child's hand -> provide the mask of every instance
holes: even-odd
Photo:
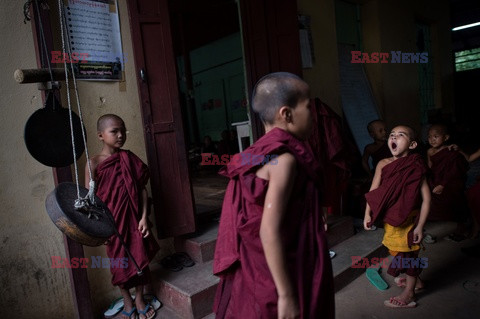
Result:
[[[139,223],[138,229],[142,234],[143,238],[147,238],[150,234],[149,228],[148,225],[147,220],[146,218],[142,218]]]
[[[371,218],[370,214],[366,214],[364,218],[364,223],[363,223],[365,231],[366,230],[371,230],[371,227],[368,227],[367,224],[371,222]]]
[[[422,241],[423,237],[423,228],[420,228],[416,227],[413,232],[413,242],[414,244],[418,244]]]
[[[460,149],[459,148],[458,145],[454,144],[450,144],[452,145],[447,146],[448,150],[452,151],[450,150],[452,150],[456,151]]]
[[[298,304],[296,300],[293,296],[282,296],[284,297],[279,296],[278,301],[278,318],[280,319],[300,318],[300,312]]]
[[[432,191],[432,193],[437,194],[442,194],[444,188],[445,187],[441,185],[437,185]]]

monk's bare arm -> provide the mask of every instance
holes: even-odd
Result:
[[[260,169],[257,175],[261,177],[266,170],[269,181],[268,189],[266,194],[262,219],[260,227],[260,237],[268,266],[272,275],[279,296],[278,305],[279,318],[288,317],[294,317],[299,314],[298,303],[296,293],[289,274],[288,274],[286,258],[281,231],[282,224],[286,212],[286,208],[292,191],[292,188],[296,174],[296,162],[294,156],[288,153],[284,153],[278,157],[278,161],[276,165],[268,164]]]
[[[468,156],[467,160],[470,162],[472,162],[478,159],[479,157],[480,159],[480,149],[478,150],[474,153]]]
[[[382,159],[377,165],[370,190],[371,191],[376,189],[379,187],[381,180],[381,172],[384,166],[388,164],[390,160],[386,159]],[[365,212],[364,221],[364,229],[368,230],[372,229],[366,225],[371,222],[371,209],[367,201]]]
[[[413,233],[414,237],[414,243],[417,244],[421,242],[423,238],[423,232],[424,226],[428,216],[430,210],[431,200],[431,195],[430,190],[425,178],[424,178],[422,182],[421,188],[422,202],[420,213],[419,221]]]
[[[142,216],[139,222],[138,230],[141,232],[143,237],[145,238],[149,236],[150,235],[150,231],[148,225],[147,214],[148,206],[147,208],[148,202],[148,192],[145,187],[141,190],[141,194],[138,207],[141,209]]]

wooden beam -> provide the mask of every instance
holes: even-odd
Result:
[[[42,69],[18,69],[14,71],[14,78],[17,82],[21,84],[43,82],[47,82],[52,81],[52,76],[53,76],[53,81],[64,81],[66,78],[64,69],[58,68],[52,69],[52,75],[51,77],[50,72],[46,67]]]

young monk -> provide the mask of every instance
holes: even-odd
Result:
[[[160,248],[150,232],[147,220],[147,191],[145,187],[149,177],[148,168],[139,158],[130,151],[121,149],[126,140],[126,128],[124,122],[119,116],[112,114],[107,114],[100,117],[97,122],[97,136],[103,143],[102,151],[90,159],[91,166],[97,188],[96,195],[106,204],[112,213],[118,230],[129,249],[131,254],[144,274],[139,276],[133,262],[129,259],[127,268],[110,268],[112,275],[112,284],[119,287],[124,300],[124,309],[122,313],[122,318],[137,318],[137,312],[141,319],[155,317],[155,310],[148,304],[146,305],[143,299],[143,288],[150,280],[148,265]],[[117,236],[112,236],[106,244],[106,250],[109,258],[123,258],[128,257]],[[86,167],[85,183],[88,189],[90,179],[89,172]],[[128,290],[135,287],[135,306]]]
[[[379,161],[383,159],[391,156],[391,154],[386,141],[387,139],[387,134],[385,122],[377,119],[372,121],[368,123],[367,128],[368,131],[373,140],[373,143],[367,145],[364,150],[362,158],[362,165],[365,171],[369,177],[373,177],[372,171],[370,168],[369,162],[370,156],[372,159],[373,173]]]
[[[461,232],[460,221],[466,216],[462,216],[462,211],[465,212],[465,198],[464,193],[468,167],[468,163],[464,157],[460,152],[448,147],[447,142],[450,138],[446,125],[437,124],[430,126],[428,137],[430,147],[427,152],[428,160],[428,164],[430,171],[428,181],[432,194],[432,200],[429,220],[454,220],[459,222],[457,229],[454,234],[449,235],[448,238],[457,241],[465,238]]]
[[[395,256],[396,262],[392,261],[387,273],[395,277],[398,285],[406,287],[402,293],[385,301],[385,306],[395,308],[411,308],[416,306],[415,297],[415,289],[423,288],[423,283],[419,278],[421,262],[414,266],[410,261],[417,260],[423,233],[423,228],[429,212],[430,204],[430,191],[425,177],[426,169],[425,163],[419,154],[410,154],[417,146],[413,129],[404,125],[393,128],[388,139],[388,145],[393,156],[382,160],[377,165],[370,192],[365,195],[367,202],[364,220],[364,229],[369,230],[373,222],[378,218],[383,218],[385,233],[382,243],[389,249],[391,255]],[[406,273],[406,278],[398,277],[401,273]],[[407,264],[411,266],[403,268]]]
[[[235,156],[221,173],[231,179],[227,188],[223,205],[214,260],[214,274],[221,278],[215,301],[214,310],[217,318],[334,318],[334,297],[332,268],[322,218],[322,209],[319,199],[318,186],[320,182],[318,171],[319,167],[313,155],[304,142],[311,132],[312,120],[309,108],[309,85],[295,75],[281,72],[266,75],[256,85],[252,98],[253,110],[258,113],[264,124],[266,134],[243,152]]]

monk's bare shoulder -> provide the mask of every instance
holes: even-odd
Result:
[[[109,157],[109,156],[102,154],[98,154],[90,158],[90,164],[93,171],[95,170],[97,166]]]
[[[264,165],[256,171],[256,176],[263,179],[267,180],[271,179],[272,174],[291,174],[295,172],[296,164],[296,160],[294,156],[290,153],[284,153],[273,159]]]
[[[377,169],[381,169],[380,170],[385,166],[393,162],[393,157],[388,157],[390,158],[385,158],[379,161],[379,163],[377,165]]]

